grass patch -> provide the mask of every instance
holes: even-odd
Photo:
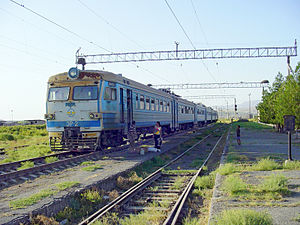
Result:
[[[34,162],[30,161],[24,161],[26,162],[21,162],[21,165],[18,169],[17,167],[18,172],[20,170],[22,170],[34,167]]]
[[[239,124],[242,129],[244,128],[249,129],[259,130],[268,129],[270,130],[273,129],[271,126],[269,126],[261,124],[254,122],[234,122],[232,125],[232,129],[235,130]]]
[[[99,191],[95,190],[88,190],[86,191],[85,192],[81,194],[82,198],[83,198],[89,201],[90,202],[99,204],[101,201],[102,203],[103,197],[104,196],[100,195]]]
[[[222,188],[225,191],[229,194],[231,195],[235,195],[246,192],[247,190],[247,185],[239,176],[233,175],[227,176],[223,183]]]
[[[280,164],[269,158],[264,158],[266,159],[262,159],[256,163],[252,165],[253,166],[249,168],[249,170],[256,171],[269,171],[282,168]]]
[[[236,153],[230,153],[227,155],[226,162],[229,163],[235,163],[246,162],[250,159],[245,155]]]
[[[7,157],[4,160],[0,161],[1,165],[3,163],[7,163],[17,161],[19,161],[32,158],[45,156],[50,154],[52,153],[49,147],[50,146],[39,145],[41,146],[31,146],[23,148],[16,150],[12,150],[6,151],[6,153]]]
[[[94,165],[93,165],[82,168],[83,172],[84,171],[92,172],[99,169],[103,169],[103,166],[98,164]]]
[[[61,225],[52,217],[50,217],[50,218],[43,215],[38,215],[36,216],[31,219],[31,223],[29,224],[38,225]]]
[[[292,170],[300,170],[300,161],[288,161],[285,163],[283,163],[283,169]]]
[[[242,171],[240,170],[242,169],[238,166],[231,163],[227,163],[225,164],[221,167],[220,167],[215,171],[221,174],[222,175],[227,175],[232,174],[238,172]]]
[[[183,225],[201,225],[201,223],[199,219],[200,218],[193,218],[187,217],[183,219]]]
[[[9,207],[13,209],[25,208],[28,206],[32,205],[36,203],[44,198],[51,196],[57,193],[57,191],[49,189],[44,189],[39,192],[28,197],[27,197],[12,201],[9,202]]]
[[[184,185],[185,180],[186,182],[186,177],[178,177],[173,184],[170,189],[175,190],[181,189]]]
[[[165,174],[194,174],[198,171],[196,170],[163,170],[162,172]]]
[[[203,164],[203,160],[197,159],[196,159],[192,161],[190,165],[191,167],[195,167],[198,168]]]
[[[142,177],[146,177],[152,172],[153,172],[165,164],[166,162],[161,156],[157,156],[153,158],[152,159],[147,161],[143,163],[137,167],[136,167],[135,171],[138,176]]]
[[[288,181],[288,178],[281,174],[271,174],[271,175],[265,178],[263,183],[260,186],[259,184],[259,189],[263,192],[276,192],[284,194],[288,193],[288,189],[287,185]]]
[[[66,181],[68,182],[64,182],[55,184],[56,187],[61,191],[65,190],[74,186],[76,186],[80,184],[79,182],[73,181]]]
[[[265,212],[258,212],[254,210],[244,209],[233,209],[231,210],[226,210],[221,213],[222,214],[217,217],[216,218],[216,222],[212,223],[215,225],[259,225],[271,225],[273,224],[271,216]]]
[[[100,220],[92,224],[94,225],[105,225],[114,224],[131,225],[135,224],[142,225],[147,225],[151,224],[153,225],[157,225],[161,224],[166,215],[166,213],[162,211],[155,209],[160,206],[158,203],[154,203],[149,206],[151,208],[145,211],[144,211],[137,214],[133,214],[128,217],[123,218],[125,219],[120,219],[120,218],[117,213],[110,214],[106,216]]]
[[[126,190],[128,189],[142,180],[142,178],[138,176],[136,172],[134,171],[133,171],[127,176],[129,177],[124,177],[120,176],[117,178],[117,182],[116,183],[117,187],[121,189]]]
[[[54,156],[50,157],[45,158],[45,161],[48,165],[48,163],[52,163],[58,161],[58,157]]]
[[[83,162],[79,165],[84,166],[93,165],[96,163],[92,161],[86,161],[84,162]]]
[[[197,177],[194,184],[194,188],[197,189],[201,190],[204,189],[212,189],[214,187],[215,179],[215,175],[213,174],[212,174],[205,176]]]
[[[13,141],[17,139],[14,135],[5,133],[1,133],[3,134],[0,134],[0,141]]]

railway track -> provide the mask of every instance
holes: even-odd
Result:
[[[191,190],[196,179],[200,174],[203,168],[211,157],[221,140],[225,138],[227,134],[227,130],[217,141],[213,148],[204,158],[205,159],[201,166],[195,171],[183,171],[183,173],[175,173],[170,170],[170,174],[166,169],[185,156],[197,146],[206,140],[211,134],[202,139],[165,165],[128,190],[85,220],[78,225],[83,225],[92,224],[97,221],[103,219],[106,215],[110,215],[114,212],[118,213],[118,218],[124,218],[148,210],[163,211],[166,215],[164,220],[161,224],[167,225],[176,223],[182,210],[184,204]]]
[[[36,179],[37,177],[59,171],[67,168],[76,166],[85,161],[100,160],[104,156],[109,153],[120,151],[127,149],[129,145],[128,144],[122,146],[116,147],[102,151],[96,152],[86,153],[70,151],[66,152],[62,152],[46,156],[28,159],[20,161],[9,163],[4,164],[0,164],[0,190],[4,188],[30,180]],[[34,162],[34,167],[18,170],[22,164],[29,161]],[[49,157],[57,157],[59,160],[51,163],[46,163],[45,158]],[[147,139],[137,142],[138,145],[148,144],[152,141]],[[182,135],[186,133],[190,132],[190,130],[176,133],[176,135]],[[175,135],[172,135],[166,135],[165,138],[171,137]]]

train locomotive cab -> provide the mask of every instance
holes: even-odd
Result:
[[[76,68],[71,68],[68,73],[63,73],[55,75],[49,78],[48,85],[47,94],[46,111],[45,118],[47,121],[47,129],[49,133],[49,137],[51,150],[57,151],[60,150],[96,150],[101,148],[101,132],[103,128],[103,114],[100,109],[103,108],[101,98],[105,98],[111,101],[115,98],[114,93],[111,89],[107,89],[105,85],[109,86],[109,81],[105,80],[105,77],[110,77],[111,74],[107,72],[97,71],[81,71]],[[116,85],[112,81],[110,85],[114,86]],[[110,108],[115,108],[112,103]]]

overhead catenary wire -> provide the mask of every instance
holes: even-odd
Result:
[[[144,47],[136,41],[131,38],[115,26],[102,16],[94,10],[91,8],[85,3],[80,0],[76,0],[88,10],[101,20],[105,22],[107,25],[111,27],[120,34],[128,40],[138,46],[144,49]]]
[[[165,0],[165,2],[167,5],[169,9],[173,15],[179,25],[187,38],[194,49],[196,49],[196,48],[190,38],[185,30],[181,24],[175,13],[172,9],[167,0]]]
[[[172,13],[174,17],[184,33],[187,38],[194,49],[196,50],[196,48],[194,44],[193,43],[185,30],[181,24],[175,13],[172,9],[167,0],[165,0],[165,2],[167,5],[169,9]],[[217,82],[217,81],[213,75],[210,71],[207,66],[203,61],[201,58],[201,61],[203,65],[212,78]]]
[[[132,39],[119,29],[98,13],[94,10],[92,9],[85,3],[80,0],[77,0],[80,4],[84,6],[85,8],[91,12],[99,19],[103,21],[109,26],[111,27],[120,34],[128,40],[130,41],[139,47],[143,48],[141,49],[146,49],[136,41]],[[130,63],[135,66],[137,67],[135,68],[139,68],[147,72],[160,79],[164,80],[168,82],[171,82],[154,73],[148,69],[142,66],[135,63]]]
[[[71,34],[72,34],[77,37],[97,47],[110,53],[114,53],[113,52],[91,41],[82,36],[75,32],[74,32],[67,28],[50,19],[31,9],[22,4],[19,3],[13,0],[8,0],[11,2],[25,9],[47,21],[62,29]]]
[[[78,47],[78,45],[74,43],[70,40],[67,40],[54,33],[49,31],[50,30],[47,30],[43,27],[38,26],[26,20],[25,19],[18,16],[2,8],[0,8],[0,10],[1,10],[6,13],[12,17],[14,17],[22,21],[22,22],[26,22],[28,24],[32,26],[40,31],[43,30],[43,31],[52,35],[60,39],[61,40],[65,41],[64,42],[69,44],[70,45]]]
[[[193,2],[193,0],[190,0],[191,2],[192,7],[195,15],[196,17],[196,19],[199,25],[200,29],[202,33],[207,46],[209,47],[209,46],[206,35],[201,24],[197,11]]]

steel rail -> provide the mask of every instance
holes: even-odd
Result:
[[[78,153],[74,152],[66,151],[68,152],[63,152],[52,154],[46,156],[38,157],[27,159],[22,160],[8,163],[0,164],[0,175],[2,170],[3,171],[8,170],[8,169],[13,167],[17,167],[21,165],[21,163],[29,161],[38,162],[40,162],[44,160],[49,157],[51,157],[64,156],[62,157],[69,155],[76,154]]]
[[[146,188],[147,186],[160,177],[162,170],[179,159],[181,158],[188,152],[212,135],[213,134],[209,134],[182,153],[180,155],[173,159],[165,165],[157,170],[141,181],[132,187],[117,198],[103,207],[88,218],[78,224],[80,225],[84,225],[91,224],[96,221],[98,220],[107,213],[114,208],[119,206],[127,202],[128,201],[135,195],[139,192]]]
[[[90,158],[94,159],[98,157],[104,156],[110,153],[116,152],[127,149],[129,146],[129,144],[125,144],[127,145],[120,146],[102,151],[93,152],[86,154],[69,158],[64,159],[54,162],[50,163],[46,163],[29,168],[0,174],[0,189],[13,185],[10,183],[20,183],[20,181],[16,181],[15,179],[19,178],[24,181],[27,180],[38,177],[40,175],[45,174],[42,172],[51,173],[51,169],[57,170],[57,168],[63,169],[66,165],[74,164],[78,162],[86,160]],[[7,168],[11,165],[17,165],[22,163],[20,162],[31,161],[36,158],[28,159],[11,163],[3,164],[2,169]],[[59,153],[52,155],[40,157],[36,157],[38,161],[43,161],[43,159],[48,157],[63,154],[70,154],[70,151],[65,153]],[[170,135],[166,135],[165,138],[174,136],[181,135],[191,131],[186,129],[185,131]],[[139,145],[149,143],[149,140],[146,139],[138,142]],[[25,177],[27,175],[30,177]]]
[[[174,206],[172,210],[167,218],[164,222],[163,225],[175,225],[179,216],[181,212],[185,202],[192,188],[197,177],[198,177],[202,170],[219,144],[219,143],[222,139],[228,132],[227,130],[221,137],[220,137],[212,150],[202,165],[198,170],[197,172],[190,181],[177,201]]]

